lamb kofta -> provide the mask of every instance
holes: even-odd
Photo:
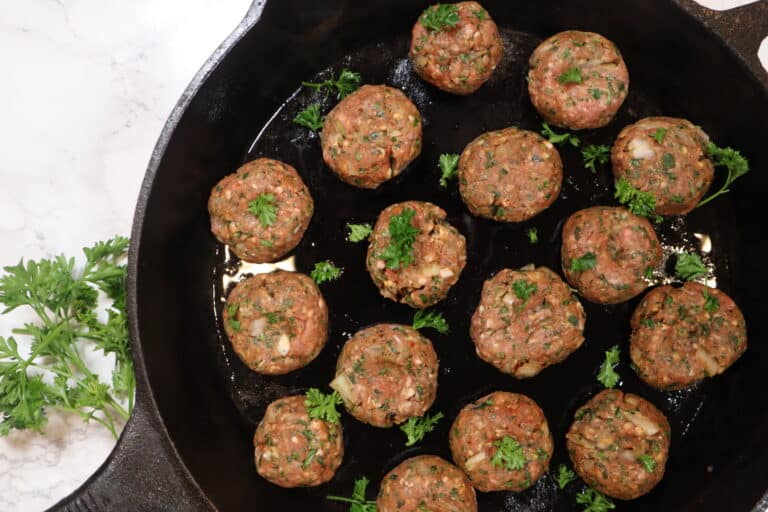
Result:
[[[663,215],[677,215],[689,213],[697,205],[709,188],[714,178],[714,167],[705,150],[710,138],[701,128],[684,119],[669,117],[649,117],[627,126],[621,130],[612,148],[611,157],[613,172],[616,180],[624,179],[636,189],[652,194],[655,200],[655,213]]]
[[[641,301],[631,319],[632,334],[630,344],[630,355],[638,374],[647,384],[660,389],[680,389],[690,386],[703,379],[723,373],[743,354],[747,346],[747,337],[745,321],[741,311],[731,298],[721,291],[690,281],[681,287],[667,285],[654,288]]]
[[[629,85],[629,74],[623,59],[616,45],[598,33],[569,30],[554,35],[542,42],[534,51],[529,59],[528,88],[532,103],[541,116],[549,123],[574,130],[603,127],[610,122],[627,97]]]
[[[646,277],[661,260],[661,245],[649,220],[631,213],[627,208],[596,206],[577,211],[569,217],[563,228],[562,236],[561,263],[567,281],[578,290],[581,295],[593,302],[604,304],[613,304],[626,301],[636,296],[648,287]]]
[[[403,422],[412,417],[422,416],[434,402],[437,388],[438,360],[431,341],[409,326],[394,324],[378,324],[359,331],[346,342],[338,358],[335,377],[330,386],[340,394],[347,410],[360,421],[379,427],[389,427]]]
[[[497,27],[486,10],[477,2],[469,1],[452,4],[440,4],[429,7],[424,11],[413,28],[410,50],[410,58],[415,72],[426,81],[442,90],[455,94],[466,95],[474,92],[489,79],[503,57],[503,43]]]
[[[454,462],[464,471],[476,489],[484,492],[499,491],[521,491],[533,485],[548,469],[553,450],[553,441],[544,413],[534,401],[523,395],[506,392],[494,392],[475,401],[462,409],[453,424],[450,433],[450,446]]]
[[[429,202],[407,201],[391,205],[381,212],[371,235],[366,260],[369,274],[383,296],[395,301],[407,304],[415,308],[423,308],[433,305],[446,297],[451,287],[457,282],[466,262],[466,242],[464,236],[446,221],[446,211]]]
[[[224,329],[237,355],[250,368],[257,373],[273,375],[284,374],[307,365],[317,356],[324,346],[327,338],[328,310],[324,299],[314,281],[304,274],[278,270],[270,273],[258,274],[239,282],[228,296],[223,312]]]
[[[260,158],[243,165],[233,174],[226,176],[214,186],[209,199],[208,207],[213,235],[221,242],[227,244],[235,255],[243,260],[256,263],[271,262],[284,256],[297,246],[308,226],[314,210],[314,203],[307,188],[295,168],[282,162],[267,158]]]
[[[484,283],[479,305],[472,316],[470,334],[479,357],[504,372],[519,378],[532,377],[548,366],[562,361],[582,345],[584,338],[585,313],[581,304],[569,287],[556,273],[545,267],[536,268],[531,265],[518,270],[504,269]]]
[[[420,114],[416,107],[401,90],[383,85],[364,85],[340,101],[326,116],[321,134],[323,159],[342,181],[360,188],[374,189],[399,174],[420,154],[422,143],[422,126]]]
[[[559,153],[550,142],[534,132],[511,127],[500,130],[484,133],[467,145],[460,157],[458,169],[459,188],[463,200],[474,215],[506,222],[522,222],[536,215],[551,205],[559,196],[562,180],[563,168]]]
[[[279,486],[286,488],[316,486],[331,480],[342,461],[344,452],[341,422],[330,423],[322,419],[310,418],[305,403],[305,395],[296,395],[282,398],[270,403],[254,434],[255,462],[258,474],[267,480]]]
[[[586,484],[607,495],[622,500],[634,499],[651,491],[663,477],[671,439],[670,426],[665,416],[652,404],[639,396],[617,390],[606,389],[595,396],[575,412],[575,419],[566,436],[567,448],[575,470]]]
[[[477,501],[475,491],[464,473],[450,463],[439,457],[431,455],[420,455],[406,460],[397,466],[384,476],[376,502],[376,512],[419,512],[423,511],[440,512],[477,512]]]

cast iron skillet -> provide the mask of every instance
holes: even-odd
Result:
[[[354,479],[364,473],[374,482],[369,492],[374,497],[381,475],[404,458],[423,452],[449,457],[446,432],[461,406],[493,388],[527,393],[544,408],[557,443],[552,466],[567,460],[563,439],[575,408],[600,388],[594,377],[606,348],[619,342],[623,349],[622,388],[648,397],[669,416],[674,432],[666,478],[650,495],[618,506],[623,510],[730,511],[764,510],[768,504],[768,412],[763,395],[768,356],[765,346],[768,278],[761,204],[768,186],[765,138],[768,131],[768,80],[755,55],[759,40],[768,33],[768,3],[761,2],[721,14],[707,11],[686,0],[483,2],[503,31],[508,51],[493,80],[473,96],[461,98],[440,93],[414,77],[406,58],[410,27],[427,1],[276,0],[255,3],[242,23],[199,72],[171,115],[150,163],[137,206],[129,263],[128,301],[137,375],[136,409],[111,457],[83,487],[54,508],[75,511],[114,510],[346,510],[345,506],[324,501],[325,494],[348,494]],[[683,219],[666,220],[658,229],[666,248],[697,248],[696,233],[709,235],[714,246],[709,258],[718,284],[740,304],[747,318],[750,346],[744,357],[724,375],[685,392],[658,393],[640,383],[626,363],[628,317],[637,300],[610,308],[587,303],[586,344],[566,361],[525,382],[506,377],[476,358],[467,335],[468,319],[477,302],[482,281],[503,267],[517,267],[532,261],[558,269],[561,222],[569,213],[591,204],[614,204],[608,168],[593,176],[583,168],[577,151],[563,148],[566,181],[556,205],[526,224],[508,226],[469,217],[454,186],[441,190],[435,165],[439,152],[458,152],[479,133],[513,124],[536,130],[540,121],[530,105],[523,78],[529,53],[542,38],[568,28],[598,31],[618,43],[632,74],[629,100],[609,127],[580,134],[586,143],[608,143],[622,126],[642,116],[663,114],[687,117],[702,125],[720,145],[737,146],[750,158],[753,170],[731,193]],[[415,448],[405,449],[400,431],[376,429],[344,417],[347,456],[334,481],[320,488],[283,490],[259,478],[253,469],[252,433],[269,400],[330,382],[337,354],[347,336],[362,326],[379,321],[409,322],[412,310],[381,298],[364,271],[364,246],[344,242],[345,221],[371,221],[385,205],[406,199],[430,200],[448,210],[449,220],[467,236],[470,263],[441,309],[451,321],[452,335],[430,334],[442,363],[435,409],[447,414],[439,429]],[[330,342],[318,359],[303,370],[278,378],[262,378],[246,370],[233,354],[219,329],[220,300],[238,266],[210,236],[206,200],[213,183],[259,154],[279,158],[297,166],[317,202],[314,219],[292,262],[305,273],[320,259],[330,258],[346,269],[342,279],[322,287],[332,313]],[[289,121],[314,96],[297,88],[300,81],[347,66],[361,72],[368,83],[388,83],[403,88],[424,113],[425,150],[406,173],[377,191],[356,190],[337,181],[321,162],[318,139]],[[549,476],[524,493],[480,494],[480,510],[572,510],[578,484],[559,494]],[[537,226],[542,242],[532,247],[524,236],[528,227]]]

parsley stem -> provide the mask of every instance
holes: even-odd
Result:
[[[355,504],[359,504],[360,500],[353,499],[340,496],[326,496],[326,499],[334,501],[336,501]]]

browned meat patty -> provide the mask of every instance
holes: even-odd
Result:
[[[475,491],[466,476],[457,468],[440,457],[429,455],[420,455],[406,460],[397,466],[384,476],[376,502],[376,512],[477,512],[477,503]]]
[[[629,83],[628,70],[618,49],[611,41],[596,33],[569,30],[552,36],[540,44],[534,51],[529,59],[528,88],[532,103],[541,116],[549,123],[575,130],[602,127],[609,123],[623,103],[628,93]]]
[[[601,492],[617,499],[630,500],[650,492],[663,477],[669,449],[671,434],[667,419],[654,405],[639,396],[617,390],[605,389],[577,410],[574,421],[566,436],[568,452],[576,471],[586,484]]]
[[[305,403],[305,395],[298,395],[278,399],[270,404],[256,430],[254,440],[256,470],[262,477],[279,486],[286,488],[316,486],[331,480],[342,461],[344,453],[341,422],[329,423],[323,420],[310,418]]]
[[[284,374],[307,365],[317,356],[324,346],[327,338],[328,310],[324,299],[315,283],[308,276],[298,273],[277,270],[271,273],[255,275],[239,282],[229,295],[223,313],[224,328],[236,353],[247,366],[257,373],[273,375]]]
[[[413,28],[410,50],[410,56],[414,69],[424,80],[441,89],[450,93],[464,95],[473,93],[490,78],[503,56],[503,43],[496,25],[486,10],[477,2],[470,1],[440,6],[434,5],[426,9]],[[430,24],[429,20],[437,8],[454,10],[456,23],[437,29]]]
[[[499,491],[521,491],[533,485],[548,469],[553,450],[553,442],[544,413],[534,401],[524,395],[506,392],[494,392],[477,400],[463,408],[452,425],[450,436],[450,446],[454,462],[464,471],[476,489],[484,492]]]
[[[638,375],[648,384],[659,389],[679,389],[687,387],[705,378],[721,374],[743,354],[747,347],[747,335],[744,317],[735,302],[723,292],[691,281],[678,288],[668,285],[655,288],[644,297],[633,314],[631,322],[632,331],[630,349],[630,354]]]
[[[343,347],[337,363],[335,377],[330,386],[341,396],[348,411],[360,421],[379,427],[387,427],[404,422],[411,417],[422,416],[435,401],[439,363],[431,341],[409,326],[394,324],[379,324],[358,331]]]
[[[422,127],[420,114],[416,107],[401,90],[383,85],[364,85],[338,103],[326,116],[321,134],[323,159],[342,181],[360,188],[374,189],[402,172],[408,164],[420,154],[422,143]]]
[[[506,222],[520,222],[531,218],[550,206],[559,196],[562,179],[562,163],[558,152],[550,142],[533,132],[512,127],[483,134],[466,146],[459,160],[458,175],[460,192],[470,211],[475,215]]]
[[[371,235],[367,255],[367,267],[371,277],[383,296],[395,301],[407,304],[415,308],[423,308],[433,305],[446,297],[451,287],[457,282],[466,262],[466,242],[464,236],[446,221],[446,212],[434,204],[416,201],[409,201],[388,206],[381,212]],[[404,238],[400,224],[411,225],[412,252],[405,251],[409,256],[405,262],[390,257]],[[391,237],[393,229],[401,236]]]
[[[581,295],[593,302],[604,304],[613,304],[626,301],[636,296],[649,286],[644,276],[661,261],[661,246],[652,226],[647,219],[638,216],[621,207],[607,207],[597,206],[578,211],[570,216],[563,227],[561,255],[562,267],[568,282],[577,289]]]
[[[284,256],[297,246],[308,226],[313,213],[314,203],[307,188],[298,173],[292,166],[273,159],[259,158],[242,166],[233,174],[226,176],[213,188],[208,204],[212,232],[219,241],[228,245],[238,258],[251,262],[271,262]]]
[[[484,283],[480,302],[471,319],[470,336],[475,344],[478,356],[503,372],[518,378],[532,377],[548,366],[562,361],[582,345],[584,338],[585,314],[581,303],[557,274],[545,267],[534,268],[530,266],[518,270],[504,269]]]
[[[616,180],[625,179],[634,187],[642,191],[651,193],[655,199],[655,212],[662,215],[678,215],[690,212],[704,196],[713,181],[714,168],[705,151],[709,138],[703,130],[684,119],[668,117],[649,117],[627,126],[620,132],[612,148],[611,156],[613,171]]]

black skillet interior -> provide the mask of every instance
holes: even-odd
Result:
[[[622,349],[622,388],[648,398],[670,417],[674,438],[666,478],[649,496],[621,505],[621,510],[750,510],[768,487],[768,413],[763,397],[763,378],[768,372],[768,352],[764,347],[767,275],[762,262],[766,244],[759,206],[767,159],[763,150],[768,116],[767,92],[714,34],[670,1],[483,2],[504,33],[506,57],[489,83],[466,99],[441,93],[415,77],[406,57],[411,25],[428,2],[400,1],[283,1],[268,2],[261,19],[222,60],[191,102],[169,142],[148,197],[137,250],[136,311],[141,348],[152,393],[179,456],[211,503],[220,510],[347,510],[324,500],[326,494],[348,494],[355,478],[366,474],[373,482],[370,497],[375,495],[380,477],[405,457],[430,452],[450,459],[447,438],[449,425],[463,404],[495,388],[524,393],[543,406],[556,442],[552,467],[568,460],[563,439],[576,407],[601,388],[594,378],[604,350],[617,343]],[[609,144],[622,126],[648,115],[684,116],[701,125],[718,143],[743,149],[754,169],[728,195],[686,217],[663,221],[657,228],[666,248],[699,249],[697,233],[710,236],[713,248],[708,258],[718,285],[741,306],[747,318],[750,346],[744,357],[725,375],[686,392],[658,393],[639,382],[627,363],[628,318],[636,301],[608,308],[582,301],[587,311],[586,344],[566,361],[527,381],[516,381],[479,360],[468,337],[468,323],[483,281],[500,269],[533,263],[559,270],[560,225],[569,214],[588,205],[613,204],[610,171],[604,166],[594,175],[584,169],[577,149],[561,148],[566,173],[561,196],[552,207],[526,224],[502,225],[469,216],[454,184],[439,188],[437,158],[441,152],[458,152],[481,132],[513,125],[538,131],[541,122],[530,104],[524,79],[528,55],[543,37],[568,28],[598,31],[617,43],[627,62],[631,75],[630,96],[614,121],[604,129],[579,133],[584,143]],[[346,457],[334,481],[319,488],[283,490],[259,478],[253,469],[251,435],[267,404],[277,397],[328,385],[341,345],[358,328],[379,321],[411,322],[412,309],[381,298],[364,270],[365,245],[345,242],[345,222],[373,222],[383,206],[407,199],[427,200],[444,208],[468,241],[468,264],[458,284],[440,306],[453,328],[449,336],[429,332],[441,361],[438,398],[432,410],[447,414],[438,429],[414,448],[406,449],[399,429],[380,430],[344,417]],[[218,323],[225,283],[238,268],[209,233],[206,197],[214,183],[244,162],[263,154],[294,164],[311,190],[317,208],[309,230],[294,255],[297,271],[308,272],[316,261],[328,258],[345,268],[341,280],[321,286],[331,312],[329,343],[319,357],[306,368],[283,377],[267,378],[250,373],[231,351]],[[337,72],[343,65],[361,72],[365,82],[400,86],[416,104],[424,117],[424,150],[404,174],[376,191],[362,191],[340,183],[322,163],[318,137],[289,122],[296,112],[319,97],[299,88],[300,81]],[[548,476],[524,493],[479,494],[480,510],[572,510],[579,484],[559,493]],[[537,227],[540,243],[529,244],[525,230]]]

